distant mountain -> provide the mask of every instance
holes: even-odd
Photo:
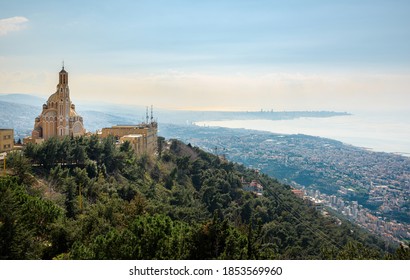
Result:
[[[84,123],[85,128],[90,132],[94,132],[105,127],[110,127],[114,125],[123,124],[135,124],[138,122],[131,116],[122,116],[121,114],[115,115],[97,111],[82,111],[78,110],[78,113],[83,117]]]
[[[317,111],[290,111],[286,112],[264,111],[241,111],[235,112],[213,111],[189,111],[158,109],[154,107],[154,119],[161,124],[174,124],[183,125],[201,121],[236,120],[277,120],[301,118],[301,117],[322,118],[345,115],[350,115],[345,112]],[[104,127],[120,124],[137,124],[145,121],[146,117],[146,107],[140,106],[117,104],[112,104],[104,102],[94,102],[90,103],[83,101],[77,102],[73,100],[78,113],[83,116],[85,128],[89,131],[93,132]],[[25,94],[0,94],[0,127],[10,127],[15,129],[15,138],[18,139],[30,135],[34,124],[34,118],[38,116],[41,112],[42,104],[46,103],[47,97],[43,98],[36,96]]]
[[[46,102],[47,98],[48,97],[40,97],[32,95],[26,94],[0,94],[0,101],[19,104],[34,106],[40,106]]]
[[[113,104],[105,102],[91,102],[81,101],[71,100],[77,107],[81,107],[82,111],[98,111],[113,114],[111,113],[116,113],[121,112],[125,114],[140,114],[145,113],[145,106],[133,106],[129,105]],[[40,97],[38,96],[27,94],[17,94],[0,94],[0,101],[19,104],[36,106],[40,106],[46,102],[48,98],[47,96]]]
[[[34,125],[34,119],[41,113],[42,105],[46,102],[47,97],[42,98],[37,96],[26,94],[0,94],[0,128],[13,128],[15,132],[15,139],[21,139],[30,135]],[[142,118],[136,115],[144,116],[146,108],[112,104],[101,102],[91,104],[83,102],[75,103],[76,104],[78,113],[84,118],[84,125],[88,131],[93,132],[104,127],[120,124],[135,124],[141,121]]]
[[[15,139],[23,138],[30,135],[34,125],[34,120],[41,112],[41,105],[35,105],[37,106],[8,102],[0,101],[0,128],[13,128],[15,132]],[[104,127],[108,127],[119,124],[136,124],[138,121],[133,117],[129,115],[124,116],[120,114],[115,115],[97,111],[82,111],[78,110],[78,112],[84,119],[84,125],[88,131],[93,132]]]
[[[40,113],[40,106],[35,106],[15,103],[9,102],[0,101],[0,128],[14,128],[15,139],[21,139],[31,134],[31,130],[33,129],[35,117]]]
[[[167,123],[183,124],[204,121],[217,121],[240,120],[287,120],[307,117],[308,118],[325,118],[337,116],[351,115],[346,112],[320,111],[160,111],[159,114],[160,118],[165,117]]]
[[[72,100],[76,107],[77,112],[84,117],[84,121],[86,125],[87,130],[93,131],[99,128],[121,123],[134,124],[143,121],[146,111],[146,107],[142,106],[136,106],[116,104],[112,104],[104,102],[93,102],[93,103],[82,101],[77,102]],[[5,126],[11,118],[11,116],[22,116],[30,118],[30,128],[32,127],[32,123],[37,115],[41,113],[41,106],[48,100],[46,96],[42,97],[26,94],[0,94],[0,101],[3,105],[3,107],[10,107],[10,110],[0,112],[0,116],[4,118],[0,123],[1,126]]]

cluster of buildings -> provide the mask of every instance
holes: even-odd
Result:
[[[384,239],[389,240],[395,242],[399,242],[404,239],[405,240],[410,240],[410,226],[393,220],[385,219],[382,216],[372,213],[366,208],[361,205],[356,201],[346,201],[341,198],[334,195],[329,196],[321,194],[321,196],[328,206],[341,213],[351,220],[355,222],[364,228],[383,237]]]
[[[56,88],[56,92],[51,95],[43,106],[40,115],[35,118],[34,127],[30,136],[24,138],[24,144],[31,143],[39,144],[48,139],[54,137],[62,138],[65,137],[75,137],[89,135],[84,127],[83,118],[76,111],[75,105],[71,102],[68,81],[68,73],[63,66],[59,74],[59,82]],[[157,133],[158,127],[157,122],[153,120],[152,106],[151,109],[151,121],[148,120],[148,111],[147,114],[147,122],[135,125],[120,125],[102,129],[97,135],[102,138],[112,135],[117,139],[117,143],[123,143],[128,140],[136,154],[139,155],[146,153],[151,154],[155,153],[157,148]],[[14,133],[13,129],[0,129],[0,152],[7,152],[13,150],[14,146]]]
[[[324,210],[324,201],[317,197],[315,197],[307,196],[305,190],[303,189],[299,189],[292,187],[291,192],[296,196],[308,202],[308,204],[315,208],[316,210],[320,211]]]
[[[262,171],[281,180],[297,189],[305,188],[306,191],[313,191],[308,196],[312,198],[311,203],[318,209],[331,204],[333,209],[349,218],[357,224],[372,231],[390,240],[399,240],[408,239],[410,235],[410,226],[404,217],[408,217],[410,209],[408,202],[410,195],[410,158],[387,153],[377,153],[358,148],[328,139],[303,135],[282,135],[262,132],[216,128],[204,128],[197,126],[189,126],[181,128],[172,127],[172,137],[178,138],[212,152],[217,147],[225,153],[228,159]],[[294,190],[295,195],[304,196],[302,191]],[[318,190],[322,190],[323,194],[315,194]],[[333,198],[325,193],[333,194]]]
[[[324,215],[328,214],[326,208],[328,207],[342,214],[347,218],[362,227],[382,237],[386,240],[397,243],[404,239],[406,240],[410,239],[410,226],[405,224],[387,220],[373,214],[367,209],[358,203],[358,201],[347,201],[335,195],[329,195],[319,192],[321,191],[302,188],[302,189],[293,188],[292,191],[295,195],[307,201],[318,210],[322,211]]]

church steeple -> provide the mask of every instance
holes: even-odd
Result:
[[[84,135],[85,131],[82,117],[76,113],[75,106],[71,103],[68,82],[68,72],[65,71],[64,62],[61,70],[59,73],[59,81],[56,92],[49,97],[47,101],[47,104],[43,105],[43,109],[40,115],[35,120],[34,129],[32,133],[32,139],[34,142],[40,139],[48,139],[52,137],[59,137],[70,136],[74,137]]]
[[[68,83],[68,71],[67,73],[64,69],[64,61],[63,64],[62,69],[59,73],[59,84],[62,85],[67,85]]]

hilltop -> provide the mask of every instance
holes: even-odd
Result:
[[[127,142],[116,149],[114,138],[107,138],[100,141],[95,135],[89,138],[51,139],[38,146],[28,145],[23,153],[10,153],[8,160],[10,168],[6,177],[1,177],[0,192],[0,258],[5,259],[217,259],[359,259],[408,258],[409,250],[401,247],[392,256],[385,243],[346,221],[324,216],[292,194],[290,188],[267,176],[175,140],[159,139],[159,154],[136,157]],[[244,190],[242,182],[256,180],[264,187],[263,197]]]

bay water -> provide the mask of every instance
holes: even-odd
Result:
[[[364,148],[375,151],[402,154],[400,155],[410,156],[410,113],[404,112],[397,112],[381,113],[378,112],[374,113],[356,113],[351,115],[339,116],[324,118],[300,118],[288,120],[236,120],[208,121],[196,122],[195,124],[199,126],[213,126],[229,128],[240,128],[257,130],[283,134],[302,134],[323,137],[338,140],[344,143]]]

